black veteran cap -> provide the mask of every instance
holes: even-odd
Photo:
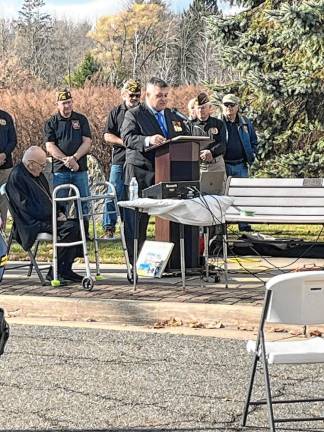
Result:
[[[199,106],[204,105],[208,103],[209,103],[209,98],[207,94],[203,92],[202,92],[198,94],[198,95],[195,99],[195,106]]]
[[[126,90],[133,93],[137,93],[141,91],[141,85],[140,81],[134,79],[130,79],[126,81],[123,86],[123,90]]]
[[[64,90],[59,90],[57,93],[57,102],[60,101],[65,101],[71,99],[72,99],[72,97],[71,92],[67,89],[62,89]]]

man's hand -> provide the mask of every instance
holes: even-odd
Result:
[[[1,166],[5,163],[6,159],[6,154],[4,153],[0,153],[0,166]]]
[[[205,162],[210,162],[214,159],[213,158],[212,154],[210,150],[202,150],[200,153],[200,159]]]
[[[75,160],[74,156],[70,156],[63,158],[64,165],[72,171],[74,172],[79,170],[79,165],[77,161]]]
[[[58,214],[57,221],[66,221],[67,219],[66,215],[62,212],[59,212]]]
[[[150,145],[158,145],[164,142],[165,140],[166,142],[166,138],[164,136],[157,134],[158,135],[154,135],[150,137],[150,142],[149,140]]]

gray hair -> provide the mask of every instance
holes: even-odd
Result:
[[[39,156],[45,156],[46,158],[46,154],[45,152],[41,147],[37,146],[31,146],[25,151],[22,158],[22,162],[25,164],[29,162],[31,160],[38,159]]]

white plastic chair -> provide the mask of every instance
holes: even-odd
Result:
[[[316,325],[324,323],[324,271],[292,273],[276,276],[269,280],[266,285],[266,291],[257,340],[247,342],[247,350],[254,355],[249,385],[242,420],[242,426],[246,426],[249,408],[261,405],[267,405],[270,428],[271,432],[275,432],[275,423],[324,420],[324,416],[305,418],[298,417],[274,419],[273,404],[288,404],[304,402],[315,402],[324,401],[324,398],[314,398],[287,400],[272,400],[269,370],[269,364],[291,364],[324,363],[324,340],[320,337],[291,341],[266,342],[264,329],[265,323],[277,323],[297,325]],[[252,394],[256,371],[259,361],[263,369],[266,394],[266,400],[251,401]]]

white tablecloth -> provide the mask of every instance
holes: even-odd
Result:
[[[206,196],[189,199],[177,200],[179,199],[159,199],[141,198],[131,201],[122,201],[118,202],[119,206],[129,208],[137,208],[140,212],[145,212],[153,216],[158,216],[171,221],[187,225],[200,226],[211,226],[216,224],[225,222],[225,213],[228,207],[232,205],[234,201],[233,197],[210,195],[206,195]]]

